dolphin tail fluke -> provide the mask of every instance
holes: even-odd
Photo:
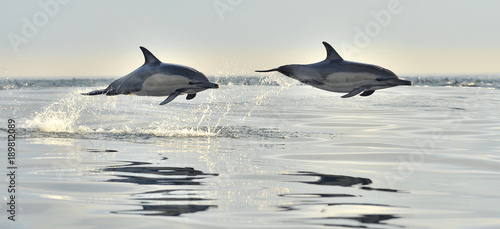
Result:
[[[106,89],[101,89],[103,90],[97,90],[86,93],[80,93],[83,95],[96,95],[105,94],[107,92]]]
[[[281,69],[277,68],[273,68],[275,69],[263,70],[257,70],[254,72],[267,72],[278,71]]]

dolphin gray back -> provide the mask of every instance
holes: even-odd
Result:
[[[145,80],[155,73],[155,67],[146,65],[143,65],[131,73],[123,77],[116,80],[109,85],[106,89],[107,92],[106,95],[129,94],[138,91],[140,91]]]
[[[141,46],[140,48],[143,53],[146,62],[139,68],[127,75],[112,82],[107,89],[107,95],[128,94],[135,92],[140,91],[144,82],[151,76],[157,74],[162,74],[166,76],[171,75],[184,76],[195,83],[208,82],[208,80],[204,74],[192,68],[185,66],[173,64],[163,63],[157,58],[147,49]]]
[[[323,61],[316,63],[304,66],[313,68],[319,71],[322,76],[325,77],[330,73],[334,71],[337,72],[347,72],[354,73],[358,72],[369,73],[379,75],[381,79],[390,78],[398,78],[393,72],[389,70],[376,65],[355,62],[349,61],[345,61],[335,50],[331,45],[326,42],[323,42],[327,53],[327,57]]]
[[[183,76],[187,78],[192,81],[201,82],[208,82],[208,80],[204,74],[190,67],[181,65],[164,63],[161,63],[158,68],[158,73],[159,73],[167,75],[174,75]]]
[[[144,56],[145,62],[142,66],[125,76],[118,79],[114,81],[105,89],[106,95],[129,94],[136,91],[140,91],[144,82],[148,77],[152,75],[161,63],[161,61],[152,54],[149,50],[144,47],[140,46],[140,48]]]

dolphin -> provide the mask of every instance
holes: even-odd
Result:
[[[140,49],[142,50],[145,60],[144,64],[129,74],[118,79],[113,82],[105,89],[92,91],[87,93],[81,93],[84,95],[95,95],[104,94],[109,96],[123,94],[133,94],[141,96],[169,96],[158,105],[165,105],[170,102],[180,95],[187,94],[186,100],[192,100],[197,93],[210,88],[219,88],[219,85],[210,82],[204,74],[192,68],[185,66],[175,64],[163,63],[148,50],[141,46]]]
[[[330,44],[322,42],[326,49],[327,55],[326,59],[317,63],[304,65],[294,64],[281,66],[270,70],[258,70],[255,72],[268,72],[277,71],[287,76],[295,79],[301,82],[323,90],[335,92],[346,93],[342,98],[348,98],[360,94],[360,96],[370,96],[377,90],[402,85],[412,85],[411,81],[399,79],[398,76],[389,70],[375,65],[346,61],[338,54]]]

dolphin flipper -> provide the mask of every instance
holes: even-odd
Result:
[[[186,98],[186,100],[190,100],[194,98],[195,98],[196,94],[197,93],[192,93],[194,94],[188,94]]]
[[[355,88],[348,93],[348,94],[341,96],[341,98],[348,98],[356,95],[364,91],[365,89],[365,87],[358,87],[356,88]]]
[[[164,101],[159,104],[159,105],[163,105],[168,103],[175,99],[177,96],[181,94],[181,91],[175,91],[175,92],[169,95]]]
[[[372,95],[375,91],[376,90],[367,90],[369,91],[365,91],[361,94],[359,95],[362,96],[368,96]]]

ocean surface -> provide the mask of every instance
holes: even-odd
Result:
[[[116,96],[84,96],[79,93],[106,87],[113,79],[70,78],[66,79],[0,79],[0,135],[1,143],[0,170],[3,175],[15,170],[15,193],[8,192],[12,179],[5,175],[1,180],[0,228],[306,228],[500,228],[500,75],[411,76],[401,77],[413,81],[414,86],[402,86],[376,91],[372,96],[341,99],[342,94],[323,91],[301,84],[278,74],[259,77],[211,77],[211,81],[220,84],[220,89],[204,91],[188,102],[183,96],[164,106],[158,106],[164,97]],[[8,119],[15,120],[15,169],[10,168],[8,155]],[[15,221],[9,220],[10,197],[15,194]]]

